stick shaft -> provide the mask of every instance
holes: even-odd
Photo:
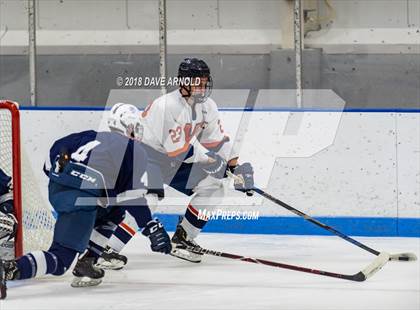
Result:
[[[328,231],[357,246],[377,256],[381,253],[376,250],[371,248],[352,238],[329,226],[320,222],[306,214],[298,210],[278,199],[274,197],[262,190],[258,188],[254,188],[254,191],[269,200],[281,206],[295,214],[302,217],[306,220]]]
[[[354,275],[349,275],[331,272],[322,270],[314,269],[309,268],[300,266],[292,265],[279,262],[275,262],[262,259],[247,257],[239,255],[222,252],[201,248],[187,247],[186,249],[197,254],[203,254],[226,258],[245,262],[259,264],[285,269],[301,272],[330,277],[360,282],[366,279],[364,275],[360,272]]]

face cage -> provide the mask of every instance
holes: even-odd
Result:
[[[119,133],[129,138],[134,140],[141,141],[143,137],[144,128],[143,128],[142,124],[138,123],[137,122],[135,126],[132,124],[128,125],[121,121],[120,122],[120,123],[124,129],[124,130],[114,126],[109,126],[110,129]]]
[[[187,93],[187,95],[181,95],[185,98],[192,98],[195,104],[196,103],[202,103],[206,101],[210,96],[212,92],[213,86],[213,81],[211,76],[210,75],[206,78],[208,78],[208,80],[206,84],[204,93],[202,94],[196,94],[192,95],[191,92],[191,85],[180,85],[180,88],[185,90]]]

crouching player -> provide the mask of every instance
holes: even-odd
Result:
[[[114,107],[111,111],[118,121],[110,128],[111,132],[86,131],[69,135],[55,142],[51,149],[44,168],[49,178],[49,200],[58,215],[54,230],[53,241],[48,251],[34,251],[12,261],[0,261],[0,287],[2,300],[6,297],[6,281],[27,279],[48,274],[59,276],[65,273],[78,254],[82,254],[73,271],[75,278],[72,287],[94,286],[99,284],[104,276],[104,271],[94,265],[101,254],[105,245],[101,242],[110,237],[114,229],[122,220],[125,213],[124,204],[119,204],[120,199],[131,205],[135,205],[141,210],[144,227],[142,233],[150,238],[153,250],[169,254],[171,250],[170,238],[158,220],[153,220],[145,199],[141,193],[144,188],[141,178],[145,171],[148,157],[138,141],[142,131],[138,118],[139,111],[134,106],[122,104]]]
[[[14,217],[12,182],[12,178],[5,173],[1,168],[0,171],[0,258],[4,258],[11,259],[14,257],[14,238],[16,233],[17,227],[17,222],[15,216]]]

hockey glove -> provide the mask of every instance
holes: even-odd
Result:
[[[170,238],[165,229],[164,228],[162,222],[161,224],[157,218],[148,222],[146,226],[142,231],[142,234],[150,239],[151,243],[151,247],[152,251],[156,252],[160,252],[165,254],[169,254],[172,249]]]
[[[11,239],[15,236],[17,229],[17,221],[14,215],[10,213],[6,214],[0,212],[0,244]]]
[[[202,169],[211,176],[218,179],[221,179],[225,177],[225,173],[227,168],[227,162],[219,155],[213,152],[208,152],[207,155],[214,160],[214,162],[209,164],[202,164]]]
[[[252,167],[250,163],[247,162],[233,167],[229,167],[229,170],[232,172],[242,180],[242,182],[235,180],[234,185],[235,189],[242,192],[245,192],[247,196],[252,196],[253,194],[254,180],[254,172]]]

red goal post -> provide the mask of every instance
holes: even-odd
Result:
[[[4,133],[10,130],[11,146],[10,150],[5,149],[7,143],[4,141],[0,141],[0,151],[3,164],[11,164],[11,170],[5,169],[7,173],[11,173],[13,181],[13,190],[14,212],[17,219],[20,222],[22,218],[22,210],[21,163],[20,126],[20,119],[19,106],[16,102],[5,100],[0,101],[0,110],[7,110],[10,114],[10,122],[7,121],[7,116],[1,118],[0,130]],[[15,254],[17,258],[23,254],[23,232],[22,225],[18,224],[15,246]],[[10,155],[11,162],[4,157],[7,157],[7,152],[11,152]],[[5,126],[9,126],[9,128],[4,128]]]
[[[7,174],[13,178],[13,188],[14,210],[18,223],[18,230],[14,245],[16,257],[35,250],[47,250],[51,244],[55,220],[52,211],[52,207],[46,200],[42,194],[41,186],[44,182],[41,170],[42,163],[34,157],[30,158],[26,155],[25,148],[29,150],[31,143],[26,143],[21,131],[21,112],[17,103],[6,100],[0,101],[0,168]],[[26,120],[30,126],[33,117],[29,112]],[[47,150],[35,150],[38,152],[47,152]],[[35,127],[31,132],[36,131]]]

